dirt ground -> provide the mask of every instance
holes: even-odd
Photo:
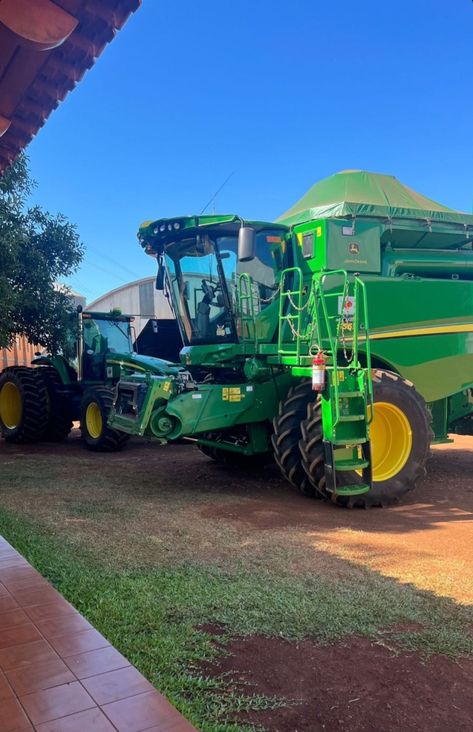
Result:
[[[235,690],[248,689],[248,684],[257,692],[279,697],[282,693],[293,702],[284,707],[240,716],[241,721],[250,721],[274,732],[409,732],[419,731],[438,732],[468,731],[472,730],[473,700],[473,660],[457,663],[442,656],[433,656],[426,663],[416,654],[400,653],[365,638],[352,637],[343,644],[320,646],[309,640],[293,643],[278,639],[255,636],[249,638],[235,639],[230,646],[231,655],[204,669],[209,674],[230,673]]]
[[[80,543],[107,549],[117,563],[149,566],[173,561],[177,555],[182,562],[200,560],[228,568],[250,562],[253,568],[268,568],[283,575],[326,572],[342,579],[356,567],[367,567],[382,575],[468,606],[473,603],[473,558],[472,547],[473,491],[473,437],[457,437],[452,445],[434,447],[427,476],[401,504],[387,509],[345,510],[298,495],[272,467],[252,473],[233,471],[209,461],[190,444],[162,448],[142,442],[133,442],[121,453],[107,456],[83,452],[76,434],[63,445],[41,445],[27,449],[0,442],[0,463],[3,476],[2,505],[30,515],[57,530],[64,529]],[[402,730],[471,730],[473,726],[473,661],[455,662],[439,655],[423,660],[419,655],[399,651],[392,643],[353,637],[338,645],[319,646],[310,640],[294,643],[256,636],[233,640],[229,647],[232,654],[205,670],[212,674],[230,673],[236,685],[249,682],[257,692],[294,699],[294,705],[251,714],[251,721],[282,732],[332,730],[370,732]],[[128,542],[123,541],[123,521],[126,516]],[[29,489],[21,490],[27,478]]]

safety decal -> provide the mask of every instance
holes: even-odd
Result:
[[[222,387],[222,400],[232,402],[239,402],[246,396],[242,392],[240,387]]]

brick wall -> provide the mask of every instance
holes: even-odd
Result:
[[[0,371],[9,366],[18,365],[25,366],[29,366],[36,351],[38,351],[38,347],[30,343],[25,336],[18,336],[12,345],[9,349],[0,349]]]

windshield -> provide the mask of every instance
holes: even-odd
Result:
[[[251,312],[256,315],[273,300],[277,291],[275,272],[281,268],[282,237],[280,230],[260,232],[257,236],[256,249],[257,255],[251,262],[237,262],[238,237],[234,234],[226,236],[217,231],[172,243],[165,248],[165,261],[171,288],[171,294],[176,315],[179,321],[184,342],[188,345],[233,342],[238,341],[234,315],[238,313],[238,299],[239,279],[244,272],[251,276],[250,290],[244,287],[245,303],[240,303],[248,313],[248,302],[251,298]]]
[[[130,324],[126,321],[116,321],[105,319],[84,317],[83,323],[84,337],[84,344],[86,352],[90,351],[102,354],[110,352],[123,353],[129,353],[133,352]]]

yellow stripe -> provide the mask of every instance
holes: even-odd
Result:
[[[374,332],[370,333],[370,340],[384,339],[406,337],[412,337],[426,335],[433,335],[459,333],[473,332],[473,323],[457,325],[444,325],[422,328],[413,328],[409,329],[378,332]]]

